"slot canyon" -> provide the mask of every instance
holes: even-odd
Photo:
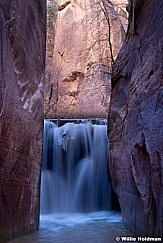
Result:
[[[105,243],[141,241],[161,241],[163,236],[163,96],[163,5],[161,1],[154,0],[0,0],[0,7],[0,116],[0,242],[22,243],[51,243],[56,242],[76,243],[80,242]]]

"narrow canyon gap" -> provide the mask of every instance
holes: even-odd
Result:
[[[127,30],[127,14],[126,10],[127,0],[120,1],[116,0],[109,1],[87,0],[70,1],[62,0],[58,0],[58,12],[57,9],[57,1],[49,0],[47,3],[47,38],[45,97],[45,118],[49,118],[50,122],[55,118],[61,119],[65,119],[68,122],[75,118],[76,122],[82,118],[106,118],[108,114],[111,86],[111,67],[125,39],[125,34]],[[60,201],[66,201],[62,196],[57,192],[57,188],[50,189],[52,182],[57,183],[57,187],[63,189],[63,184],[69,183],[70,179],[66,179],[66,173],[67,164],[72,158],[72,165],[74,162],[74,169],[78,161],[73,162],[73,160],[77,153],[75,147],[71,147],[70,157],[65,163],[64,153],[59,155],[54,151],[61,148],[57,144],[57,136],[53,137],[56,132],[59,128],[51,128],[52,124],[47,126],[48,122],[45,121],[47,132],[45,132],[45,146],[47,150],[47,154],[48,159],[43,158],[43,163],[48,164],[43,166],[42,189],[43,200],[42,205],[47,203],[45,211],[48,212],[48,207],[56,201],[52,199],[53,203],[47,202],[47,198],[51,198],[61,197]],[[68,136],[70,147],[73,142],[69,139],[69,135],[63,134],[64,137]],[[63,179],[62,183],[56,182],[56,178]],[[79,143],[79,138],[77,137],[75,142]],[[49,167],[49,163],[52,164],[53,169]],[[67,134],[71,131],[65,130]],[[81,161],[81,155],[77,155],[80,159]],[[57,169],[59,167],[64,167],[65,164],[65,168],[61,168]],[[74,177],[73,172],[70,176]],[[52,154],[55,153],[57,158]],[[87,157],[87,162],[90,160]],[[50,193],[50,196],[46,196]]]
[[[0,242],[38,229],[39,225],[39,203],[40,171],[42,146],[43,116],[43,105],[44,101],[43,96],[44,71],[45,55],[45,32],[46,4],[45,0],[1,0],[0,3],[0,98]]]

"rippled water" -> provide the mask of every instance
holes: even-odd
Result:
[[[93,212],[95,213],[83,214],[78,213],[72,214],[55,214],[51,215],[41,216],[40,221],[40,231],[25,236],[14,240],[10,241],[10,243],[80,243],[78,242],[87,243],[112,243],[116,242],[115,239],[116,236],[131,236],[131,234],[124,228],[120,214],[117,214],[113,212]]]

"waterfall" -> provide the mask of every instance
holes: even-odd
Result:
[[[108,148],[107,127],[106,125],[94,125],[89,122],[84,122],[79,124],[69,123],[59,127],[54,123],[46,120],[44,124],[43,159],[42,164],[41,189],[41,214],[46,214],[62,212],[89,212],[106,210],[110,210],[111,205],[110,198],[110,187],[108,182],[107,171]]]

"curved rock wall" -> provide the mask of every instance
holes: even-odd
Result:
[[[163,54],[162,50],[163,40],[163,9],[161,1],[149,0],[139,1],[141,0],[132,0],[129,5],[130,16],[129,17],[130,22],[126,40],[120,52],[113,68],[112,81],[112,89],[109,119],[110,157],[110,173],[113,187],[118,195],[121,207],[124,223],[128,229],[136,235],[155,236],[162,236],[163,230],[163,123],[163,102],[162,98],[163,96],[163,69]]]
[[[43,104],[43,90],[44,70],[45,48],[45,1],[37,0],[28,0],[24,1],[20,0],[1,0],[0,3],[0,97],[0,242],[21,234],[38,229],[39,213],[39,196],[40,170],[42,146]]]
[[[55,37],[53,63],[53,72],[45,98],[45,116],[48,118],[75,118],[98,117],[107,117],[110,94],[111,64],[115,58],[123,42],[127,25],[127,15],[125,11],[127,0],[117,0],[107,1],[106,8],[102,1],[96,0],[75,0],[68,1],[64,0],[60,0],[58,7],[58,18]]]

